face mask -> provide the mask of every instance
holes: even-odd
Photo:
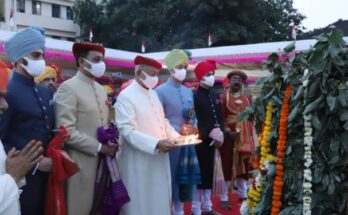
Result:
[[[95,63],[91,62],[86,59],[83,59],[92,66],[91,67],[91,68],[84,67],[85,71],[86,70],[95,77],[98,78],[103,76],[105,72],[106,66],[104,62],[102,61],[98,62],[100,63]]]
[[[150,89],[153,89],[158,83],[158,76],[154,76],[154,77],[148,75],[143,71],[141,72],[145,75],[145,79],[143,80],[142,81],[145,86]]]
[[[186,77],[186,73],[187,73],[186,69],[174,69],[174,71],[173,76],[180,81],[183,81]]]
[[[213,86],[215,82],[215,77],[212,75],[208,77],[203,77],[202,81],[201,79],[201,83],[202,83],[210,87],[214,87]]]
[[[37,77],[41,75],[44,72],[46,64],[45,65],[45,60],[32,60],[26,57],[23,58],[27,61],[27,65],[21,64],[19,65],[23,68],[33,77]]]

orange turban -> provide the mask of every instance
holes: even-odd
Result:
[[[9,74],[8,69],[6,65],[3,61],[0,60],[0,90],[5,90],[7,88],[7,84],[9,79]]]

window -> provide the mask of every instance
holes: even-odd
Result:
[[[75,42],[75,38],[69,37],[67,37],[67,41]]]
[[[73,9],[71,7],[67,7],[67,19],[69,20],[73,20],[74,16],[73,18]]]
[[[37,15],[41,15],[41,2],[37,1],[32,1],[32,13]]]
[[[52,4],[52,17],[58,18],[62,17],[60,15],[60,5]]]
[[[17,0],[17,12],[20,12],[25,13],[25,0]]]

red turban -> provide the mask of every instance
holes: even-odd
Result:
[[[134,60],[134,64],[137,65],[146,65],[151,66],[158,69],[161,69],[162,67],[161,63],[160,63],[157,61],[153,59],[144,57],[142,56],[136,56],[136,58]]]
[[[203,77],[204,76],[209,72],[213,71],[213,72],[217,69],[215,61],[211,60],[206,60],[208,61],[204,61],[198,64],[194,70],[197,80],[200,81]]]
[[[73,46],[72,51],[75,57],[76,57],[77,54],[82,52],[95,51],[101,52],[103,55],[104,57],[105,53],[105,50],[103,46],[93,43],[74,43]]]
[[[7,89],[7,85],[9,78],[9,74],[8,69],[6,65],[3,61],[0,60],[0,90],[4,90]]]

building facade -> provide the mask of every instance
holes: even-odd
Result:
[[[17,31],[30,26],[36,26],[44,28],[46,31],[46,36],[58,39],[73,41],[80,36],[80,29],[78,25],[73,22],[74,16],[73,11],[73,7],[75,0],[0,0],[0,29],[7,30]],[[11,10],[13,15],[14,25],[10,25]]]

